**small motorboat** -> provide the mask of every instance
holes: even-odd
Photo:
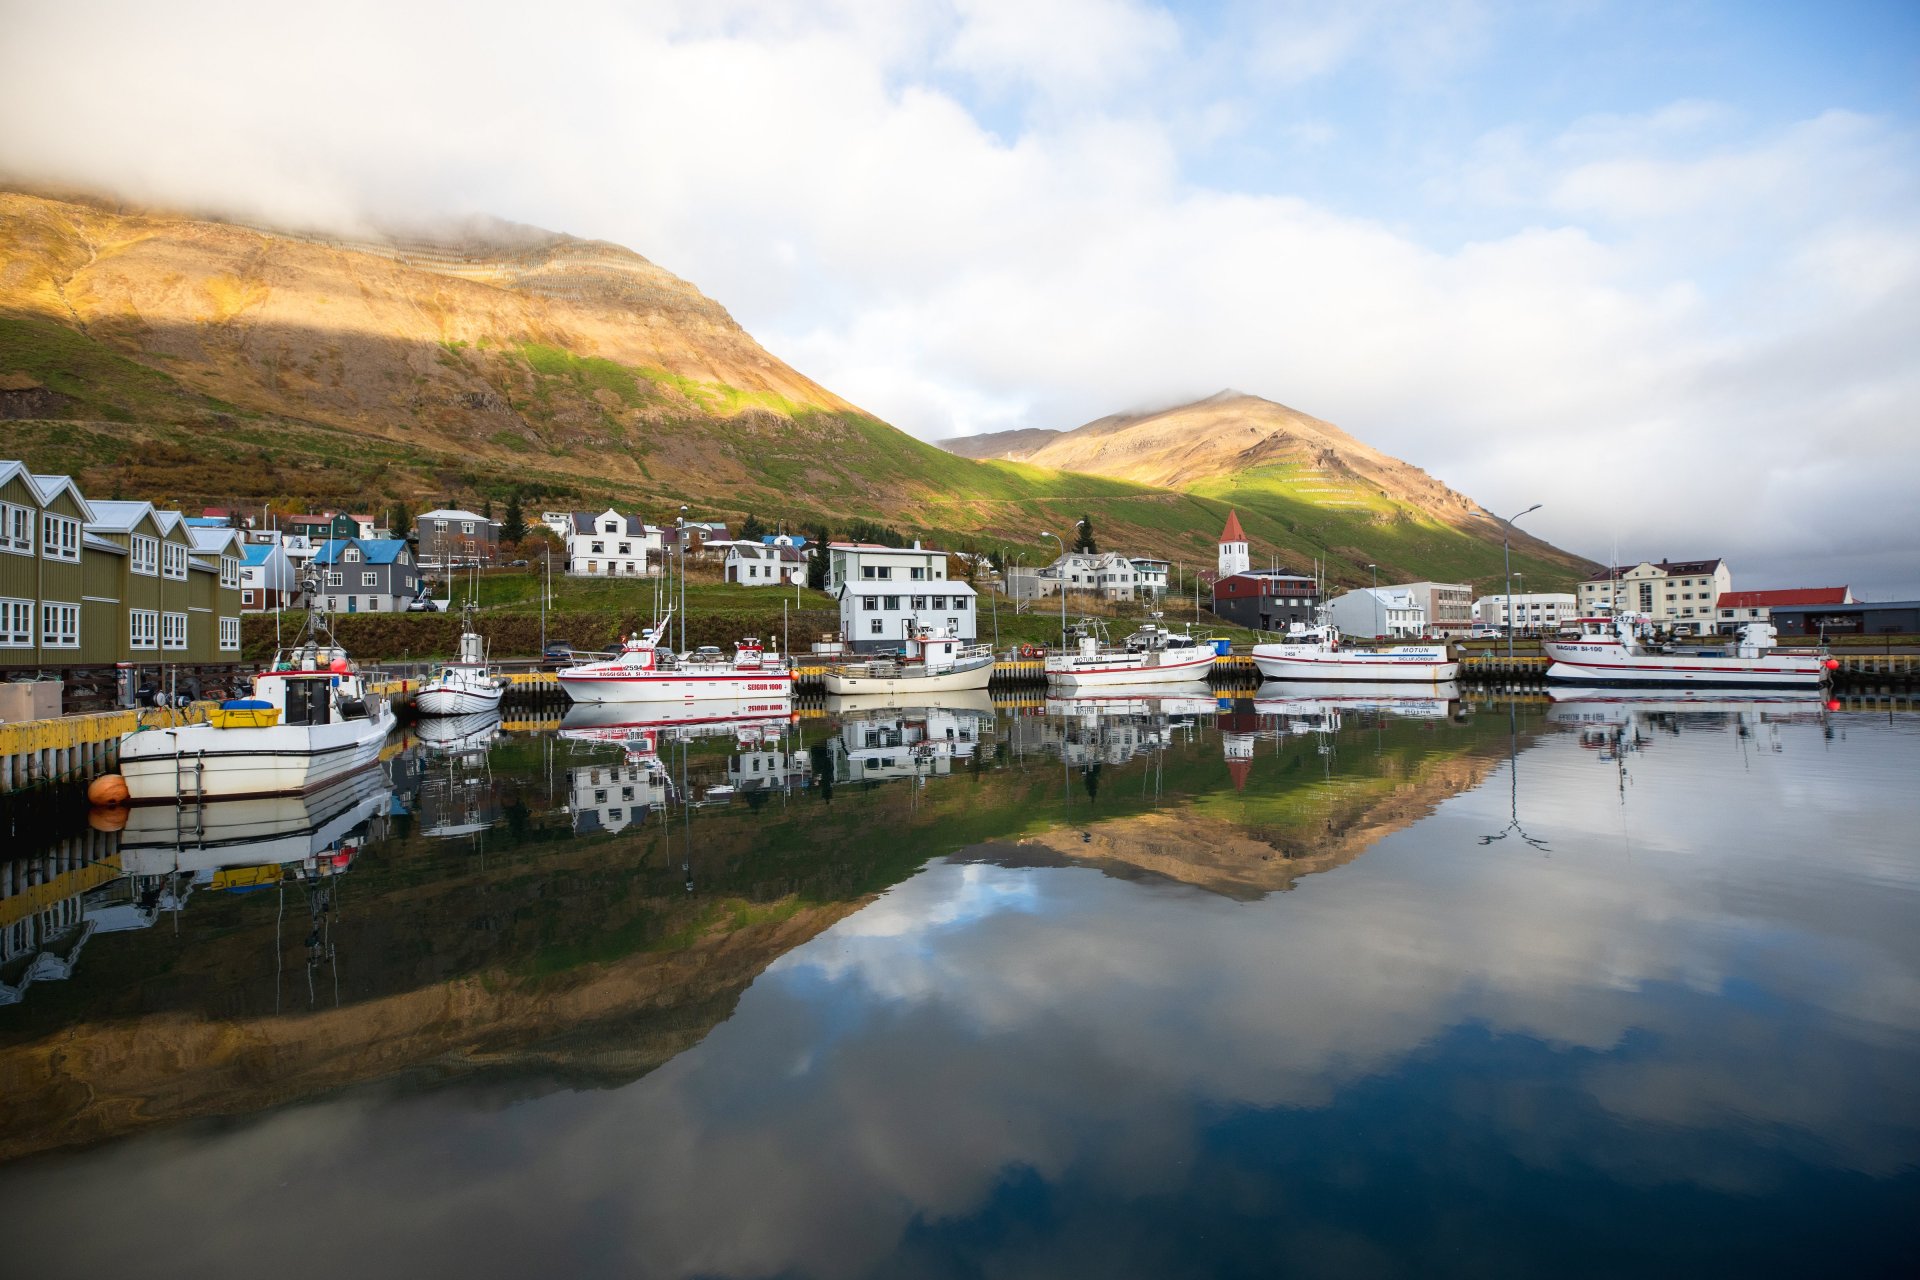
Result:
[[[469,603],[464,606],[458,659],[445,664],[416,694],[415,704],[422,716],[461,716],[495,711],[499,708],[509,682],[487,664],[485,641],[473,628],[472,617],[476,607]]]

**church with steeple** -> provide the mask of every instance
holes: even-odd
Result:
[[[1231,510],[1219,541],[1218,578],[1249,572],[1251,566],[1249,544],[1237,517],[1237,512]]]
[[[1312,623],[1319,600],[1318,586],[1312,578],[1292,570],[1275,567],[1255,570],[1252,565],[1249,541],[1235,512],[1231,510],[1218,542],[1218,573],[1213,584],[1213,610],[1222,620],[1258,630],[1284,631],[1291,622]]]

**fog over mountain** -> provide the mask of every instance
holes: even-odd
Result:
[[[1920,140],[1910,80],[1920,23],[1910,7],[1754,13],[1749,6],[1501,12],[1474,5],[1221,6],[1197,16],[1130,0],[683,4],[577,7],[556,23],[495,3],[417,12],[352,4],[317,10],[220,3],[152,8],[5,0],[10,66],[0,85],[0,177],[119,194],[135,201],[349,234],[495,218],[626,245],[714,297],[776,356],[835,393],[928,440],[1010,428],[1068,429],[1107,415],[1188,402],[1230,385],[1322,418],[1505,514],[1542,501],[1530,528],[1596,558],[1726,555],[1739,586],[1851,583],[1861,595],[1920,595],[1920,542],[1908,513],[1919,472]]]

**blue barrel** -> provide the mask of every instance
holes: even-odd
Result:
[[[1231,641],[1224,639],[1216,639],[1212,641],[1216,655],[1222,657],[1229,656],[1231,651]]]

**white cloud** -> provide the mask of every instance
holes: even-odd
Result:
[[[634,14],[609,5],[543,24],[508,6],[469,5],[457,23],[410,9],[263,12],[252,5],[156,10],[15,4],[9,30],[16,50],[89,48],[89,92],[74,94],[61,58],[17,56],[0,86],[0,169],[101,185],[176,205],[220,205],[270,219],[329,223],[484,212],[623,242],[700,284],[783,359],[901,427],[927,437],[1027,425],[1059,426],[1234,385],[1324,416],[1496,508],[1546,500],[1537,529],[1589,554],[1727,554],[1742,585],[1778,581],[1820,545],[1866,590],[1920,590],[1888,552],[1886,504],[1920,478],[1910,418],[1920,334],[1920,199],[1911,126],[1841,109],[1764,128],[1728,106],[1692,97],[1646,113],[1514,122],[1458,142],[1371,217],[1291,195],[1284,176],[1194,181],[1191,149],[1247,130],[1314,142],[1307,150],[1365,164],[1337,97],[1276,108],[1260,80],[1277,66],[1295,83],[1362,66],[1384,73],[1375,92],[1484,61],[1496,32],[1477,6],[1312,6],[1234,16],[1240,48],[1133,0],[1053,6],[846,1],[826,7],[685,4]],[[1870,456],[1869,476],[1830,463]]]

